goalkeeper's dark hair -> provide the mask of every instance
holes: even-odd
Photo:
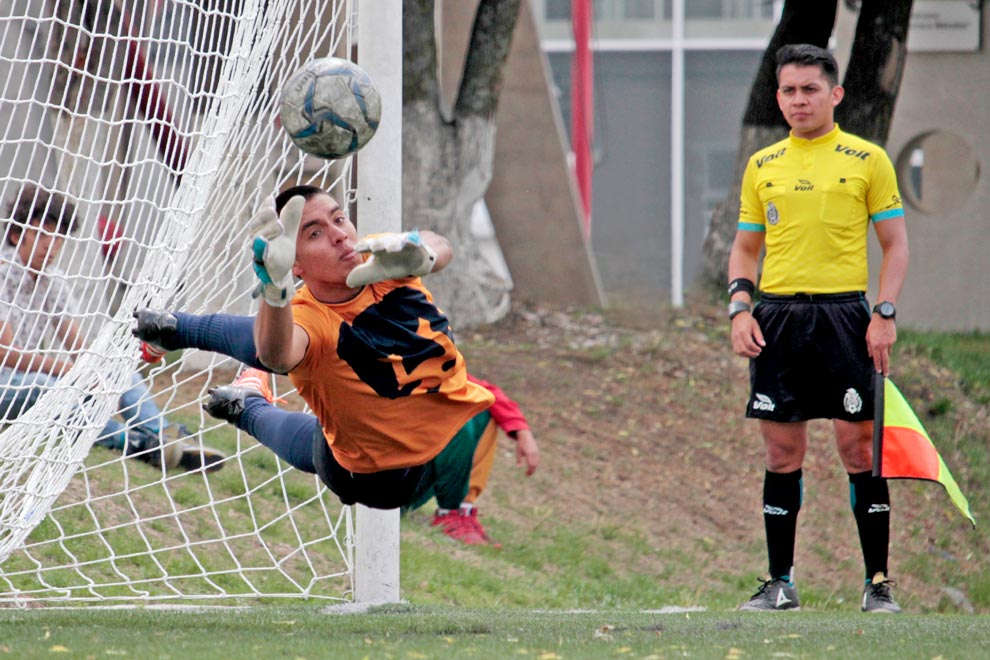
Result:
[[[295,196],[301,196],[307,201],[311,198],[317,195],[323,194],[330,195],[327,191],[320,187],[309,185],[297,185],[288,188],[282,191],[276,196],[275,201],[276,210],[279,214],[288,201]]]
[[[834,56],[827,50],[811,44],[788,44],[778,49],[775,54],[777,66],[776,73],[778,81],[782,67],[789,64],[800,66],[815,66],[820,67],[823,75],[829,80],[831,87],[839,85],[838,74],[838,65]]]
[[[74,205],[58,193],[48,191],[33,184],[25,183],[13,199],[8,201],[7,210],[11,227],[5,232],[8,245],[16,245],[22,231],[29,227],[46,227],[51,231],[61,236],[65,236],[76,231],[76,211]]]

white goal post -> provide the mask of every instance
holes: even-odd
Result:
[[[16,252],[6,208],[27,184],[67,198],[77,209],[76,231],[65,239],[56,267],[86,340],[81,350],[62,345],[57,332],[45,334],[43,353],[73,364],[29,409],[14,417],[0,412],[0,606],[181,602],[219,603],[274,598],[310,598],[341,602],[390,602],[398,599],[398,513],[361,509],[355,518],[314,476],[295,471],[245,433],[202,412],[209,388],[231,382],[239,366],[228,357],[188,350],[150,368],[141,362],[131,314],[138,307],[252,314],[247,221],[264,198],[287,185],[307,183],[324,187],[361,210],[359,232],[399,230],[401,212],[401,4],[375,0],[0,0],[0,196],[5,206],[0,221],[1,261]],[[383,118],[376,138],[355,158],[329,162],[304,156],[277,125],[280,83],[309,59],[331,55],[358,60],[371,73],[383,97]],[[137,371],[170,426],[160,431],[163,442],[221,449],[227,456],[220,471],[163,469],[95,444]],[[0,316],[0,364],[7,347],[3,327],[21,334],[38,328],[13,328],[17,307],[9,317]],[[27,296],[27,304],[55,316],[56,300]],[[12,286],[34,287],[35,274]],[[279,394],[300,406],[290,391]]]

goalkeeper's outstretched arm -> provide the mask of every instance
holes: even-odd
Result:
[[[291,299],[294,292],[293,268],[295,260],[298,229],[306,200],[303,196],[294,196],[277,212],[273,198],[266,201],[251,220],[253,268],[260,282],[255,294],[261,299],[254,329],[259,361],[275,373],[286,373],[301,362],[305,356],[309,341],[306,333],[293,322]]]
[[[284,374],[289,372],[304,359],[309,343],[309,337],[302,328],[294,324],[291,305],[278,307],[261,302],[254,326],[254,331],[258,360],[273,372]]]
[[[450,241],[445,237],[428,230],[422,230],[420,233],[421,239],[425,245],[432,249],[436,256],[431,273],[438,272],[447,266],[453,258],[453,251]]]

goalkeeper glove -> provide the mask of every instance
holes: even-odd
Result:
[[[399,233],[387,233],[370,235],[360,240],[355,246],[355,251],[365,253],[371,252],[371,256],[362,264],[353,269],[347,276],[346,282],[349,287],[355,288],[376,282],[413,276],[422,276],[432,272],[437,256],[435,251],[423,242],[417,229],[409,232]]]
[[[276,215],[274,200],[270,198],[251,220],[250,228],[252,239],[253,268],[260,282],[253,293],[253,297],[262,296],[267,303],[274,307],[283,307],[290,303],[294,288],[292,269],[295,259],[296,237],[305,199],[299,195],[290,199],[283,208],[280,215]]]

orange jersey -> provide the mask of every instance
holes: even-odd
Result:
[[[495,398],[487,389],[468,381],[464,358],[454,344],[448,319],[433,303],[432,297],[419,278],[407,278],[366,285],[354,299],[336,305],[317,301],[306,286],[292,299],[294,323],[306,331],[310,339],[305,358],[288,376],[318,418],[336,460],[350,472],[363,473],[422,465],[436,456],[467,421],[490,406]]]

